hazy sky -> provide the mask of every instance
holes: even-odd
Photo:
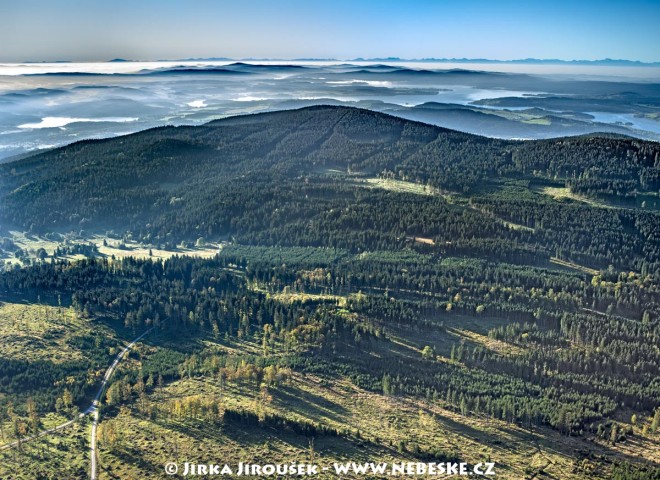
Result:
[[[398,56],[404,58],[441,57],[509,59],[528,58],[590,59],[617,58],[660,62],[660,1],[525,0],[435,0],[233,0],[0,0],[0,62],[69,60],[88,61],[121,58],[149,60],[194,57],[345,58]]]

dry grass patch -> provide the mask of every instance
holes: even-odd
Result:
[[[438,190],[430,186],[401,180],[377,178],[368,178],[361,181],[360,183],[370,188],[378,188],[391,191],[405,193],[411,193],[419,195],[434,196],[439,194]]]
[[[107,336],[112,336],[111,332],[106,328],[98,324],[91,325],[89,321],[80,318],[73,309],[62,307],[38,304],[6,303],[0,303],[0,356],[16,359],[23,359],[31,361],[40,360],[45,360],[57,363],[65,361],[81,359],[83,354],[76,348],[70,345],[69,340],[76,336],[97,333]]]
[[[524,352],[522,348],[512,344],[498,340],[489,337],[470,330],[455,328],[448,328],[448,332],[462,338],[469,340],[474,343],[482,345],[488,349],[504,355],[520,355]]]
[[[556,257],[551,257],[550,262],[559,265],[572,269],[580,271],[594,276],[599,274],[599,271],[570,261],[560,259]]]
[[[498,420],[460,415],[437,404],[396,397],[389,397],[362,390],[345,380],[331,382],[311,375],[303,376],[295,374],[291,385],[269,390],[272,399],[264,405],[251,388],[232,386],[221,388],[214,380],[188,379],[175,382],[165,387],[164,400],[152,393],[149,402],[158,402],[198,395],[214,398],[225,407],[254,411],[262,410],[289,418],[314,422],[349,430],[348,436],[310,438],[264,427],[205,422],[201,419],[185,418],[173,420],[159,417],[152,421],[130,409],[124,409],[114,418],[105,420],[113,423],[121,439],[113,446],[101,444],[100,479],[131,478],[161,478],[163,465],[169,461],[203,463],[209,462],[226,463],[235,466],[240,462],[262,463],[311,462],[329,466],[334,461],[383,462],[419,461],[412,453],[397,451],[401,441],[409,448],[415,446],[438,447],[458,454],[462,460],[470,462],[491,461],[496,463],[497,478],[508,480],[530,478],[526,473],[532,470],[540,473],[536,478],[584,479],[584,471],[574,470],[574,451],[591,451],[596,455],[640,455],[638,448],[631,444],[631,452],[625,447],[593,444],[579,438],[565,437],[545,429],[533,432]],[[607,466],[595,464],[593,478],[608,478]],[[338,478],[334,475],[322,474],[316,478]],[[359,478],[379,478],[367,475]]]
[[[281,292],[277,293],[271,294],[271,298],[282,303],[289,303],[300,302],[300,303],[324,301],[329,302],[335,302],[340,307],[346,307],[346,297],[337,295],[327,294],[315,294],[300,292]]]
[[[600,202],[588,197],[571,192],[570,188],[566,187],[545,187],[541,189],[541,193],[549,196],[556,200],[568,199],[588,204],[592,206],[603,208],[616,208],[601,202]]]
[[[58,479],[72,479],[87,478],[89,466],[89,451],[88,442],[90,426],[86,423],[82,424],[76,423],[55,434],[42,437],[23,444],[20,450],[16,448],[0,450],[0,478],[11,480],[34,480],[39,478]],[[47,427],[62,423],[64,419],[56,415],[49,415],[43,419],[43,425]]]
[[[221,246],[217,244],[207,244],[202,247],[191,247],[185,248],[181,247],[176,250],[168,250],[153,248],[134,242],[122,242],[101,236],[95,236],[90,239],[97,247],[100,254],[105,256],[119,258],[132,257],[139,258],[168,259],[174,256],[187,256],[203,258],[211,258],[220,252]]]

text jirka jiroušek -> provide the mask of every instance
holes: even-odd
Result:
[[[450,462],[424,463],[420,462],[378,463],[373,462],[359,463],[354,462],[340,463],[335,463],[330,466],[322,466],[307,463],[255,464],[240,462],[235,468],[228,464],[197,464],[185,462],[182,476],[277,476],[281,475],[296,476],[313,476],[327,472],[332,472],[338,475],[354,474],[358,475],[377,474],[410,476],[433,475],[451,475],[464,476],[475,475],[490,476],[495,475],[495,464],[486,462],[473,465],[463,462]]]

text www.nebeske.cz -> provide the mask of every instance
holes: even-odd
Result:
[[[435,462],[431,463],[411,462],[388,463],[380,462],[372,462],[358,463],[354,462],[340,463],[334,463],[329,466],[303,463],[263,464],[240,463],[236,465],[210,463],[206,464],[198,464],[185,462],[180,471],[177,464],[166,464],[166,473],[184,476],[276,476],[280,475],[299,476],[313,476],[323,474],[350,475],[422,476],[420,475],[495,476],[495,463],[483,462],[472,465],[464,462]]]

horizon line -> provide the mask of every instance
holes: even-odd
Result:
[[[254,57],[244,57],[238,58],[209,56],[211,57],[192,57],[173,59],[158,59],[152,60],[115,58],[108,60],[27,60],[20,62],[5,62],[0,60],[4,64],[43,64],[66,63],[113,63],[124,62],[128,63],[165,62],[218,61],[250,62],[261,61],[297,62],[390,62],[447,63],[480,63],[513,64],[519,63],[528,64],[578,64],[587,65],[591,64],[629,66],[660,66],[660,60],[650,62],[638,60],[605,58],[592,60],[580,59],[573,59],[569,60],[553,58],[533,58],[533,57],[514,59],[466,58],[449,58],[445,57],[441,58],[430,57],[420,58],[382,57],[327,58],[307,57],[286,58]]]

